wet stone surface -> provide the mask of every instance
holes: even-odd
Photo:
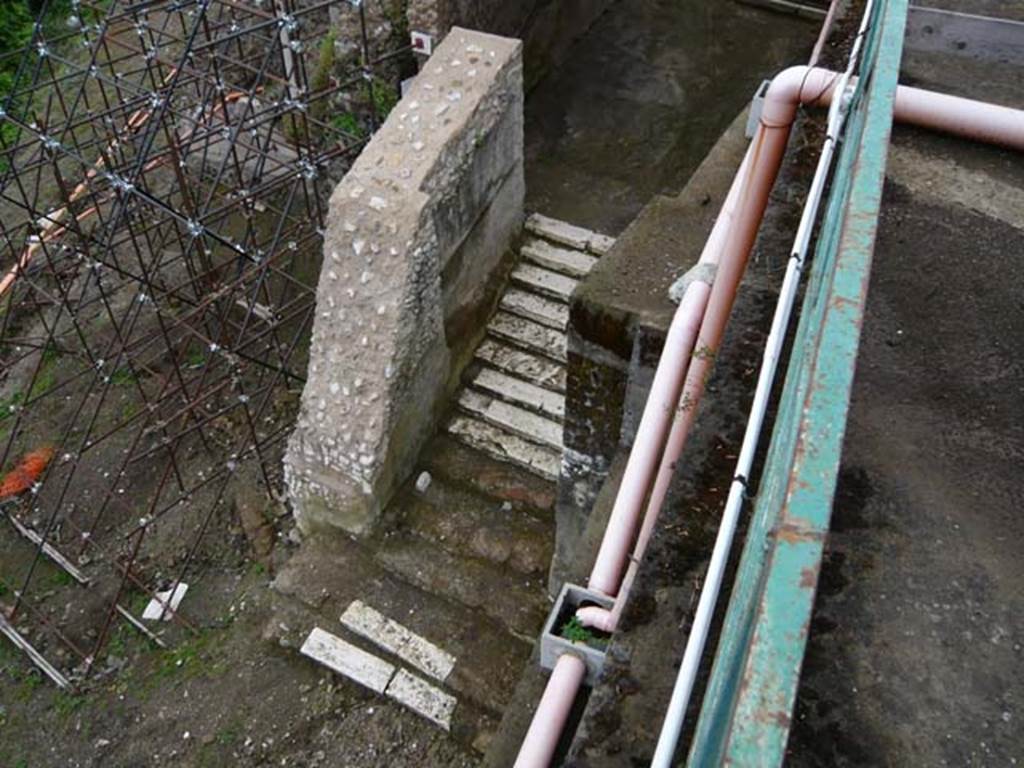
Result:
[[[1018,553],[1024,530],[1019,513],[1024,497],[1018,469],[1024,453],[1024,429],[1020,420],[1024,372],[1018,339],[1024,337],[1023,278],[1016,259],[1024,249],[1024,232],[954,204],[937,205],[893,184],[886,191],[837,496],[790,744],[790,766],[915,765],[1012,765],[1024,760],[1021,702],[1024,698],[1023,567]],[[957,143],[946,142],[946,150],[957,154]],[[985,150],[996,164],[1002,153]]]
[[[611,235],[619,234],[654,194],[678,192],[738,112],[748,103],[758,84],[785,66],[806,58],[818,29],[814,23],[734,3],[650,0],[620,0],[570,49],[563,63],[528,95],[526,107],[527,208]]]

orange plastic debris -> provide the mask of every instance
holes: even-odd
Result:
[[[15,496],[29,489],[41,475],[54,455],[53,447],[46,446],[26,454],[17,466],[5,475],[0,482],[0,500]]]

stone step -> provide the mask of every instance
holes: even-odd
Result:
[[[527,219],[525,225],[526,230],[555,243],[561,244],[580,251],[589,251],[599,256],[608,252],[614,243],[614,238],[574,225],[545,216],[541,214],[533,213]]]
[[[546,592],[546,578],[542,575],[532,578],[482,560],[454,555],[418,537],[401,533],[392,533],[380,541],[374,555],[375,560],[400,578],[429,593],[441,595],[505,626],[524,640],[530,640],[538,634],[548,611]]]
[[[521,263],[514,268],[511,274],[512,282],[521,286],[532,292],[567,303],[578,282],[577,280],[554,271],[529,263]]]
[[[446,487],[460,489],[476,497],[484,497],[497,504],[510,503],[517,512],[538,518],[549,524],[554,509],[556,490],[553,483],[537,474],[536,470],[527,469],[508,461],[506,457],[496,458],[472,447],[451,435],[441,433],[435,437],[421,454],[419,471],[427,470],[433,478],[443,481]]]
[[[470,379],[470,386],[506,401],[525,408],[533,412],[542,414],[561,422],[564,417],[565,399],[563,395],[510,376],[491,368],[483,367]]]
[[[392,503],[399,527],[455,555],[470,556],[489,561],[497,567],[506,567],[527,576],[545,577],[550,563],[553,540],[553,523],[550,517],[519,503],[486,497],[432,474],[433,480],[424,491],[416,490],[414,482],[407,483],[399,492]]]
[[[538,356],[501,342],[495,339],[487,338],[479,346],[476,353],[477,359],[507,374],[564,395],[566,384],[566,372],[565,367],[546,358]]]
[[[463,390],[457,398],[457,406],[468,414],[527,440],[547,447],[559,452],[562,450],[562,424],[486,394],[472,390]]]
[[[597,261],[597,257],[588,253],[558,246],[540,238],[529,238],[520,249],[521,256],[528,261],[545,268],[573,278],[581,278],[586,276]]]
[[[480,708],[493,721],[505,707],[505,691],[511,689],[531,651],[531,642],[520,635],[518,627],[526,626],[521,617],[513,631],[495,612],[482,611],[465,604],[455,592],[424,590],[425,578],[405,579],[398,571],[413,572],[434,567],[438,561],[427,544],[419,548],[396,545],[382,555],[376,551],[383,543],[373,539],[361,544],[342,535],[326,533],[305,541],[272,582],[277,598],[264,636],[297,649],[317,626],[393,666],[405,668],[455,694],[460,701],[452,716],[452,731],[480,728]],[[376,642],[346,627],[340,618],[358,600],[417,636],[424,647],[427,643],[455,661],[440,682]],[[528,588],[524,579],[509,579],[517,597],[530,603],[523,615],[533,617],[544,600],[542,587]],[[474,602],[470,586],[461,586],[462,597]],[[456,568],[458,560],[446,557],[443,561]],[[497,581],[496,577],[484,580],[492,587]],[[387,561],[401,566],[392,570]]]
[[[500,301],[500,308],[512,314],[535,322],[559,332],[565,332],[568,322],[569,310],[566,304],[532,293],[509,287],[505,292]]]
[[[560,452],[547,448],[476,419],[456,414],[447,424],[447,432],[465,444],[501,462],[508,462],[533,472],[552,482],[558,481],[561,459]]]
[[[488,331],[491,336],[505,341],[533,353],[541,355],[560,363],[565,363],[567,358],[566,351],[566,334],[539,324],[499,310],[488,324]]]

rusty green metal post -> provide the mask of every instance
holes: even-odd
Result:
[[[838,472],[875,240],[907,11],[907,0],[880,0],[875,7],[848,125],[819,239],[761,484],[688,761],[693,766],[775,766],[783,763]]]

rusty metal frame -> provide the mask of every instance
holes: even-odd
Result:
[[[280,456],[295,413],[277,414],[290,389],[303,381],[328,198],[337,180],[380,123],[374,79],[412,49],[404,41],[370,50],[364,9],[345,0],[72,0],[66,26],[42,24],[51,3],[46,0],[27,47],[0,57],[18,63],[9,92],[0,95],[0,391],[0,477],[40,440],[42,422],[53,458],[31,485],[0,498],[1,543],[18,561],[0,563],[0,629],[55,682],[71,684],[90,675],[118,619],[161,643],[128,609],[129,597],[147,597],[199,575],[202,543],[245,461],[269,494],[277,494],[282,479]],[[54,567],[71,577],[63,590],[90,589],[101,604],[92,634],[63,628],[53,591]],[[351,15],[358,59],[323,73],[312,70],[331,38],[331,11]],[[157,575],[151,566],[156,529],[180,525],[175,554]],[[356,125],[331,120],[331,104],[364,100]],[[14,399],[2,387],[17,369],[26,374]],[[94,458],[102,445],[118,447],[101,467]],[[171,616],[186,632],[195,627],[185,610]],[[87,503],[80,489],[104,471]],[[182,512],[193,509],[186,531]]]

